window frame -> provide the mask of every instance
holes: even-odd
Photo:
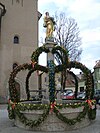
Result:
[[[19,44],[19,35],[15,35],[13,38],[13,43],[15,44]]]

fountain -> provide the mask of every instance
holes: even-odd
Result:
[[[93,98],[93,80],[92,75],[90,70],[81,63],[79,62],[73,61],[69,61],[68,58],[68,52],[60,46],[58,46],[56,42],[54,42],[53,34],[53,30],[55,23],[53,18],[49,16],[48,12],[47,12],[43,22],[45,22],[44,27],[46,27],[46,33],[45,44],[41,47],[37,48],[33,53],[31,57],[31,64],[29,63],[23,64],[19,66],[18,66],[11,72],[9,80],[9,86],[10,98],[8,104],[8,110],[9,118],[15,120],[15,125],[18,127],[23,128],[27,130],[40,131],[65,131],[72,130],[84,127],[90,124],[92,120],[96,119],[96,114],[95,101]],[[56,100],[55,92],[57,91],[55,85],[55,74],[69,68],[77,68],[81,70],[86,76],[86,99],[82,100],[77,99],[77,97],[73,100],[64,100],[57,98]],[[29,81],[29,79],[32,73],[37,70],[41,71],[48,74],[49,82],[48,91],[49,97],[48,99],[44,99],[33,101],[35,100],[30,100]],[[26,91],[27,99],[23,101],[19,100],[18,97],[18,93],[15,84],[15,78],[18,73],[23,70],[29,70],[29,72],[26,79]],[[47,67],[42,66],[38,64],[38,58],[42,52],[48,53],[47,54]],[[62,62],[62,65],[56,65],[54,62],[54,55],[57,53]],[[58,50],[64,54],[64,61],[62,57],[62,56],[58,54]],[[75,92],[77,95],[77,84],[75,88]]]

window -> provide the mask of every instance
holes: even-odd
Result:
[[[80,92],[83,92],[84,91],[84,87],[80,87]]]
[[[19,37],[18,36],[14,36],[14,41],[13,39],[14,44],[19,44]]]

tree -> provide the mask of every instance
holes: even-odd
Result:
[[[55,40],[58,44],[59,45],[63,47],[64,49],[68,51],[69,56],[69,60],[74,61],[78,61],[80,58],[81,52],[82,54],[82,49],[80,48],[81,44],[81,39],[79,35],[79,29],[76,21],[74,20],[76,19],[71,18],[67,18],[65,13],[62,12],[58,15],[59,14],[55,13],[55,18],[54,16],[56,24],[55,31]],[[62,72],[61,85],[63,89],[65,88],[66,74],[67,70],[66,72],[64,71]],[[61,60],[57,56],[56,54],[55,58],[59,65],[60,63],[61,65]],[[64,60],[64,57],[63,53],[60,52],[59,54],[63,57]]]
[[[58,15],[56,12],[55,15],[56,26],[55,29],[55,36],[54,34],[56,42],[65,49],[68,50],[69,55],[69,59],[72,61],[75,60],[79,60],[80,58],[81,52],[82,54],[82,49],[80,48],[81,42],[81,38],[79,36],[79,29],[76,21],[74,20],[76,19],[71,18],[67,18],[65,13],[62,13],[62,12]],[[57,58],[57,62],[60,64],[59,60]]]

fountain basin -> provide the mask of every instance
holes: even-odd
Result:
[[[31,128],[30,126],[27,126],[21,122],[18,116],[16,114],[15,120],[15,124],[16,126],[27,130],[40,131],[67,131],[76,129],[84,127],[89,125],[91,122],[86,114],[85,118],[81,119],[83,120],[79,122],[77,122],[73,125],[70,125],[64,122],[58,118],[54,112],[50,112],[46,119],[38,126],[35,127],[35,126]],[[72,119],[77,117],[79,113],[83,111],[83,105],[82,107],[74,108],[65,108],[59,109],[60,113],[64,115],[63,116],[67,117],[68,119]],[[24,111],[20,111],[20,113],[24,114],[25,117],[30,120],[36,120],[43,114],[43,110],[26,110]],[[37,101],[33,102],[35,101],[32,102],[28,101],[26,102],[27,101],[21,103],[25,105],[28,104],[38,104],[38,101],[36,102]],[[64,103],[67,102],[69,103],[71,101],[64,101]]]

